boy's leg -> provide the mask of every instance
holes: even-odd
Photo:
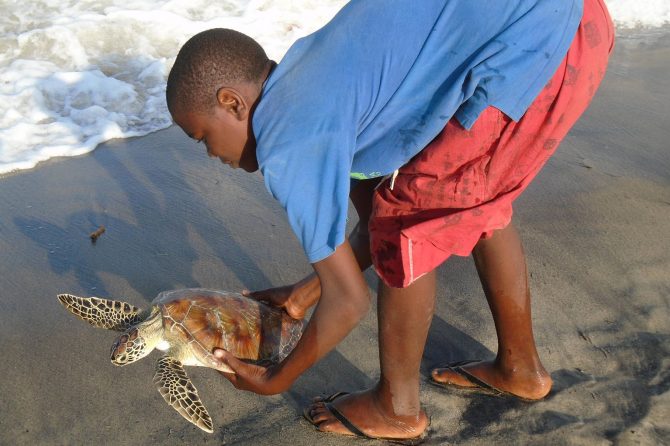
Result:
[[[435,272],[430,272],[406,288],[391,288],[380,282],[378,296],[378,316],[380,361],[381,375],[378,382],[373,388],[338,398],[332,405],[356,427],[370,437],[411,438],[419,436],[428,426],[427,415],[420,409],[419,392],[419,372],[421,360],[434,309],[435,297]],[[308,410],[311,418],[320,430],[345,434],[350,434],[349,430],[341,424],[321,401],[316,401]]]
[[[372,210],[372,199],[375,189],[378,185],[381,179],[376,177],[375,179],[365,180],[359,181],[356,185],[350,192],[350,198],[356,210],[359,220],[355,228],[349,236],[349,242],[359,264],[361,271],[364,271],[373,264],[370,253],[370,241],[369,237],[368,224]]]
[[[529,399],[538,399],[543,397],[551,390],[552,380],[542,365],[537,353],[532,330],[530,297],[524,251],[518,233],[511,222],[506,228],[496,231],[490,239],[482,239],[473,250],[473,258],[493,316],[498,340],[498,353],[494,361],[476,363],[464,367],[469,373],[496,388]],[[431,373],[434,381],[466,387],[474,386],[467,378],[450,369],[436,369]]]

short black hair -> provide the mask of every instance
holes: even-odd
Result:
[[[193,36],[182,46],[168,77],[166,92],[166,98],[169,110],[173,113],[179,110],[186,110],[205,113],[216,104],[216,93],[220,87],[237,85],[241,83],[259,81],[268,62],[268,58],[262,47],[252,38],[235,30],[218,28],[204,31]]]

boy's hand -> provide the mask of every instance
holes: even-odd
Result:
[[[279,287],[256,291],[243,290],[241,294],[245,296],[271,305],[277,307],[282,308],[286,310],[287,303],[290,299],[294,291],[294,285],[288,285]],[[302,319],[302,317],[297,317],[290,315],[296,319]]]
[[[370,306],[370,296],[364,279],[349,242],[345,240],[331,256],[313,264],[316,274],[298,283],[304,285],[303,291],[312,290],[305,293],[307,305],[301,308],[305,309],[319,301],[299,341],[291,353],[279,364],[267,368],[242,362],[224,350],[216,349],[212,352],[221,367],[226,366],[234,373],[222,373],[236,388],[251,391],[260,394],[276,394],[288,390],[294,381],[306,370],[332,350],[359,322],[368,311]],[[286,308],[295,294],[291,294],[283,304]]]
[[[225,350],[216,348],[213,352],[215,359],[226,365],[235,372],[234,373],[218,372],[232,383],[237,389],[249,391],[263,395],[273,395],[288,390],[291,383],[285,384],[281,383],[275,372],[275,366],[269,367],[264,367],[246,363],[238,359]]]
[[[284,309],[293,319],[303,319],[308,309],[315,305],[320,296],[320,283],[317,275],[310,275],[296,284],[252,292],[248,290],[243,290],[241,295]]]

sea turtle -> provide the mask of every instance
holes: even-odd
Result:
[[[255,363],[278,362],[284,359],[296,345],[302,333],[302,322],[291,318],[284,311],[238,294],[202,289],[185,289],[162,292],[153,300],[151,308],[143,311],[128,303],[94,297],[79,297],[68,294],[58,294],[59,301],[74,315],[94,326],[124,332],[113,344],[111,351],[111,362],[120,367],[147,356],[154,348],[166,352],[157,362],[156,372],[153,380],[164,399],[186,419],[205,431],[213,433],[213,423],[197,392],[182,366],[204,366],[227,372],[233,372],[227,367],[218,365],[211,354],[215,347],[223,348],[238,357]]]

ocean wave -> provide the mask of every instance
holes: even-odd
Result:
[[[106,0],[72,1],[38,0],[25,3],[5,1],[0,19],[0,174],[33,167],[38,162],[57,156],[73,156],[89,152],[99,144],[110,139],[144,135],[168,127],[172,122],[164,100],[165,80],[178,50],[189,37],[205,29],[220,27],[237,29],[257,39],[272,58],[279,59],[294,40],[311,32],[324,23],[345,3],[341,0],[319,1],[204,1],[182,0],[160,1],[155,0],[121,1]]]

